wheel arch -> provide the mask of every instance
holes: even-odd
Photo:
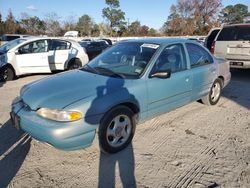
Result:
[[[11,68],[13,71],[15,78],[17,76],[16,71],[12,65],[13,64],[8,63],[3,66],[1,67],[4,71],[4,68]]]
[[[220,79],[222,86],[223,88],[224,86],[224,80],[225,80],[223,76],[221,75],[217,77],[219,78],[217,79]]]
[[[133,102],[129,101],[128,102],[124,102],[117,104],[116,104],[111,107],[105,112],[100,120],[99,125],[103,119],[104,118],[106,113],[119,106],[124,106],[130,109],[136,116],[135,115],[136,121],[137,123],[139,119],[139,115],[138,115],[140,111],[140,109],[138,105]]]
[[[81,67],[82,66],[82,62],[80,58],[74,57],[72,58],[65,63],[65,67],[64,68],[65,70],[69,68],[69,65],[73,62],[77,60],[81,63]]]

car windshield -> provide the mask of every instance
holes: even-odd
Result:
[[[140,42],[121,42],[112,47],[91,61],[85,66],[81,69],[83,70],[99,74],[116,77],[129,78],[139,78],[142,73],[159,46],[159,44],[146,43]]]
[[[8,42],[0,47],[0,53],[5,53],[14,47],[23,42],[27,40],[26,39],[20,38],[13,40],[9,42]]]

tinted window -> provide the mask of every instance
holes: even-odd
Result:
[[[208,37],[208,40],[212,40],[213,41],[217,35],[220,30],[221,29],[216,29],[215,31],[214,29]]]
[[[248,26],[241,27],[243,26],[239,27],[238,28],[237,39],[240,40],[250,40],[250,25]]]
[[[187,49],[190,60],[191,68],[192,68],[204,65],[209,64],[213,62],[213,59],[211,55],[204,49],[200,46],[193,44],[190,43],[186,44]]]
[[[154,66],[152,72],[155,72],[163,70],[163,71],[170,70],[172,71],[170,72],[178,72],[182,70],[187,70],[185,54],[183,46],[180,44],[174,44],[176,45],[171,45],[165,48],[162,53],[161,53]]]
[[[71,45],[71,43],[67,41],[57,40],[53,40],[52,45],[50,49],[51,50],[65,50],[70,49]]]
[[[234,27],[227,27],[223,28],[219,34],[218,39],[217,37],[217,41],[231,41],[236,40],[236,28]]]
[[[223,28],[219,35],[217,39],[217,41],[228,41],[245,40],[250,40],[250,25],[245,25],[247,26],[237,26],[227,27]]]
[[[21,37],[19,36],[5,36],[5,41],[10,41],[16,39]]]

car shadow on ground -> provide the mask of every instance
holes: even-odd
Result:
[[[136,181],[134,173],[135,167],[135,165],[133,147],[131,143],[127,148],[118,153],[114,154],[105,154],[101,152],[100,154],[99,171],[99,177],[98,188],[104,188],[108,187],[111,188],[115,188],[116,186],[115,179],[116,181],[116,175],[118,172],[115,167],[118,166],[119,173],[120,178],[122,186],[123,187],[129,187],[133,188],[136,187]]]
[[[0,125],[0,187],[7,187],[11,181],[15,176],[19,170],[23,163],[29,151],[30,147],[31,138],[28,135],[21,131],[16,130],[14,126],[12,124],[10,120],[7,121],[7,122],[2,125]]]
[[[2,87],[5,83],[5,81],[2,75],[0,75],[0,87]]]
[[[1,82],[0,80],[0,87],[2,87],[5,83],[6,82]]]
[[[230,69],[232,77],[230,83],[223,89],[222,96],[223,96],[236,103],[250,110],[250,69]]]

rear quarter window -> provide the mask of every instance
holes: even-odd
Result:
[[[250,40],[250,25],[246,25],[242,26],[239,26],[225,27],[222,29],[218,36],[217,41],[231,41],[246,40]]]
[[[190,60],[191,68],[193,68],[209,64],[213,63],[213,59],[211,55],[204,49],[202,47],[195,44],[190,43],[186,43],[186,47],[188,52],[188,55]]]

